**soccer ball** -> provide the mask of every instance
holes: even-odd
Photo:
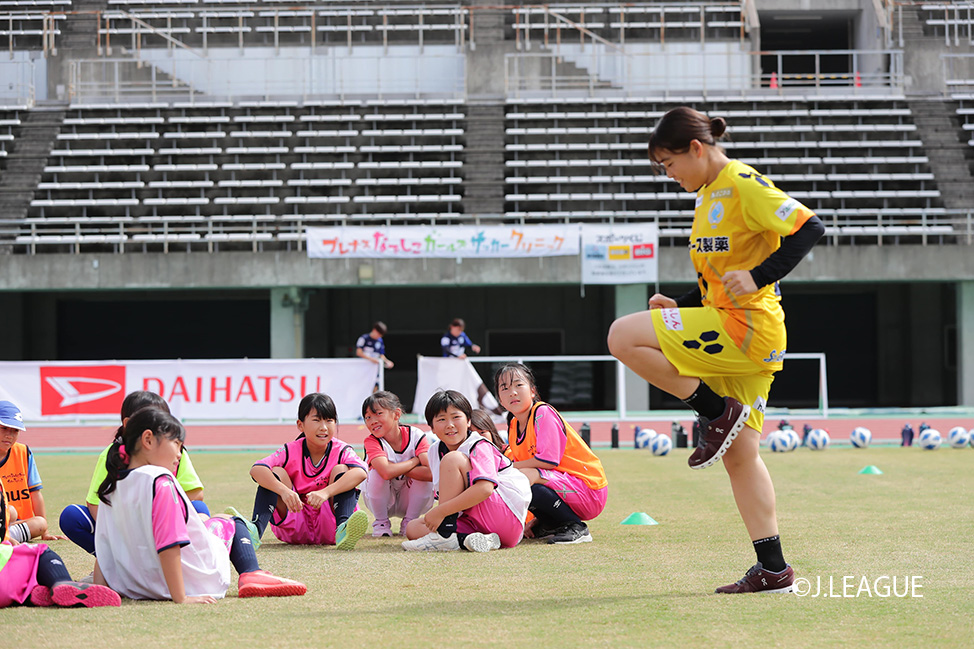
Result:
[[[808,433],[806,440],[807,447],[813,450],[823,450],[827,448],[830,442],[830,436],[824,429],[814,429]]]
[[[962,427],[958,426],[951,429],[948,433],[948,442],[952,448],[963,448],[968,445],[971,439],[970,433]]]
[[[769,433],[764,442],[766,446],[774,450],[775,442],[783,437],[785,430],[779,429],[773,431]]]
[[[793,451],[799,447],[801,443],[801,440],[797,432],[793,429],[789,429],[782,431],[784,436],[785,436],[790,440],[789,443],[791,447],[789,450]]]
[[[790,430],[784,430],[772,435],[769,442],[769,446],[773,452],[788,452],[793,451],[797,448],[799,440],[796,434]]]
[[[672,448],[672,439],[667,435],[662,433],[655,436],[650,443],[649,447],[654,456],[664,456],[668,454]]]
[[[649,447],[653,439],[658,436],[655,430],[647,428],[639,428],[635,435],[635,447],[640,449]]]
[[[918,445],[925,450],[936,450],[941,444],[942,439],[939,431],[931,428],[928,428],[921,433],[918,439]]]
[[[853,447],[858,448],[866,448],[870,444],[872,435],[870,429],[863,427],[855,427],[850,435],[850,441]]]

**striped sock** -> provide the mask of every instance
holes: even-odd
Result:
[[[8,531],[10,537],[20,543],[25,543],[30,540],[31,534],[28,526],[26,522],[19,522],[11,526]]]

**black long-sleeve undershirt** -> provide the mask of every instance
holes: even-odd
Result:
[[[824,234],[825,230],[824,225],[818,217],[813,215],[793,234],[783,238],[781,246],[759,265],[750,271],[752,278],[759,289],[780,280],[795,268]],[[676,299],[677,306],[682,308],[702,306],[702,294],[698,283],[694,289]]]

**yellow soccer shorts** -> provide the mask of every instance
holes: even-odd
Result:
[[[654,328],[664,355],[677,369],[681,376],[699,377],[719,395],[732,397],[752,408],[746,425],[760,432],[763,426],[764,414],[774,372],[759,365],[745,355],[725,331],[718,311],[710,306],[688,308],[656,309],[651,311]]]

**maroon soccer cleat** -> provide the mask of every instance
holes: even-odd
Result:
[[[789,593],[793,591],[794,573],[793,569],[789,566],[777,573],[764,570],[760,562],[750,568],[742,579],[733,584],[717,588],[714,593],[721,594],[760,593]]]
[[[700,439],[700,443],[689,458],[688,463],[691,469],[703,469],[713,465],[722,457],[745,424],[750,414],[750,407],[742,404],[732,397],[724,397],[725,409],[721,417],[710,422],[704,417],[700,417],[700,423],[703,434]]]

